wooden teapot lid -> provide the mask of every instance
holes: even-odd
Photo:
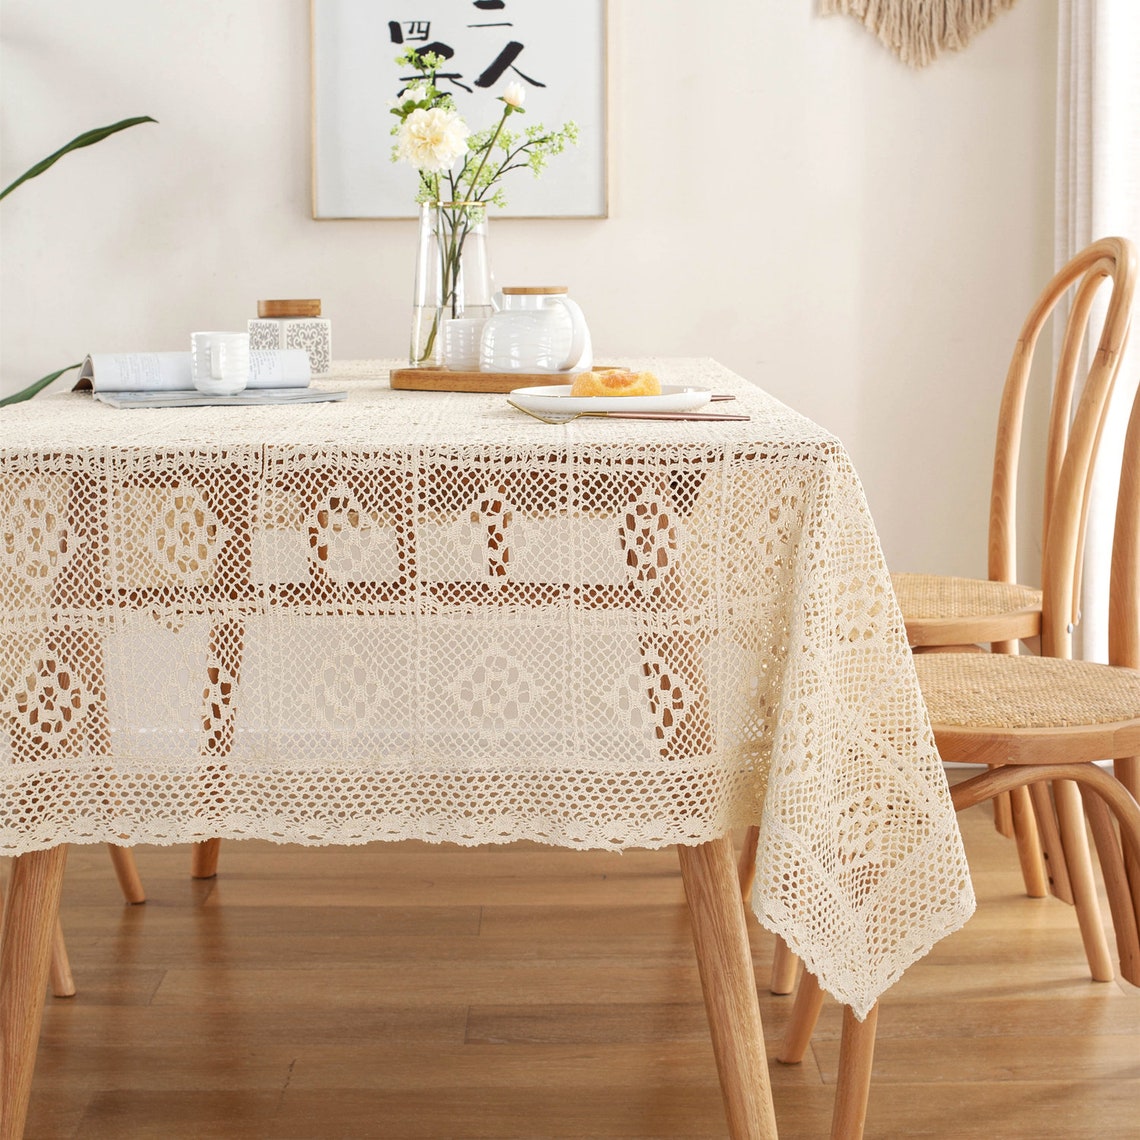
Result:
[[[258,318],[320,317],[321,313],[321,299],[274,299],[274,300],[258,300]]]

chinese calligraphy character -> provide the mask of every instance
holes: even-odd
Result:
[[[435,82],[441,86],[448,84],[469,94],[476,88],[484,89],[492,87],[500,81],[507,70],[513,71],[518,77],[533,87],[544,88],[545,83],[521,70],[517,62],[526,45],[519,40],[510,38],[474,80],[466,79],[465,70],[457,69],[435,72]],[[433,53],[450,63],[456,57],[456,48],[441,39],[429,40],[432,30],[432,21],[427,20],[388,21],[390,40],[394,43],[416,43],[418,52],[422,55]],[[476,42],[485,46],[487,32],[493,28],[514,26],[514,20],[507,19],[498,21],[471,22],[464,25],[468,31],[476,33]],[[481,12],[504,12],[507,7],[507,0],[471,0],[473,8]],[[456,33],[466,49],[464,58],[469,59],[474,48],[457,28]],[[404,89],[416,79],[415,75],[400,76]]]
[[[514,63],[524,48],[522,43],[515,41],[510,41],[500,52],[496,58],[482,73],[474,82],[476,86],[485,88],[494,85],[501,77],[503,73],[508,67],[532,86],[545,87],[545,84],[523,73]]]
[[[406,42],[421,42],[426,41],[430,32],[430,21],[407,21],[402,24],[400,21],[388,21],[390,39],[392,43],[400,44]],[[406,35],[404,31],[405,25],[407,29]]]

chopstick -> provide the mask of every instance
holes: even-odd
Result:
[[[585,412],[578,415],[593,418],[609,418],[651,420],[715,421],[748,421],[752,418],[747,415],[719,413],[681,412]]]

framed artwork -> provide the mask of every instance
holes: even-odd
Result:
[[[554,157],[538,179],[526,170],[513,171],[503,183],[508,204],[497,217],[604,217],[606,213],[606,0],[312,0],[313,216],[318,219],[416,217],[417,174],[407,163],[393,163],[390,104],[416,77],[395,60],[409,47],[442,55],[446,61],[437,76],[437,86],[453,95],[458,110],[473,131],[493,125],[502,107],[496,100],[509,83],[520,83],[526,92],[525,115],[519,127],[538,122],[555,129],[571,119],[580,127],[580,142]]]

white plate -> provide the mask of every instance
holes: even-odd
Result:
[[[623,411],[654,412],[678,412],[689,411],[702,407],[711,400],[710,390],[679,386],[663,385],[661,395],[650,396],[600,397],[572,397],[570,385],[551,385],[515,389],[509,393],[509,399],[530,411],[540,413],[614,412]]]

